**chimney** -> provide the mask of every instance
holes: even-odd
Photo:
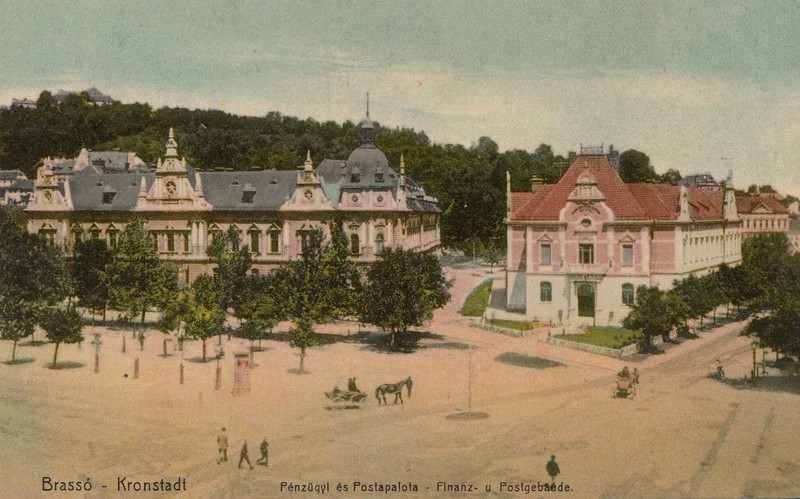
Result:
[[[607,159],[610,164],[614,169],[615,171],[619,172],[620,164],[620,155],[619,151],[614,149],[613,144],[609,145],[609,151],[607,155]]]
[[[542,186],[544,182],[543,179],[535,175],[530,179],[531,185],[531,189],[530,187],[531,192],[535,192],[539,190]]]
[[[576,152],[574,151],[569,151],[568,154],[568,164],[570,165],[576,160],[577,156]]]

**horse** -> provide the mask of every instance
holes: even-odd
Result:
[[[376,388],[375,394],[380,406],[381,400],[386,405],[388,405],[385,396],[387,394],[395,394],[395,399],[394,403],[396,404],[398,400],[403,404],[402,393],[402,387],[405,385],[408,391],[408,395],[410,398],[413,383],[410,375],[408,378],[397,383],[393,384],[383,384]]]

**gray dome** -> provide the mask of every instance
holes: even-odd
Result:
[[[379,169],[388,169],[388,161],[386,155],[379,149],[373,145],[362,145],[351,153],[347,161],[348,167],[352,168],[358,166],[362,172],[373,172]]]

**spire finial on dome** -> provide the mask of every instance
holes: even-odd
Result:
[[[307,157],[304,163],[304,171],[309,172],[313,171],[313,165],[310,154],[310,150],[307,150]]]
[[[366,97],[366,116],[369,117],[369,92],[367,92]]]
[[[170,159],[171,157],[178,158],[177,151],[177,143],[174,137],[174,131],[172,127],[170,127],[169,132],[169,136],[165,146],[166,150],[165,157]]]

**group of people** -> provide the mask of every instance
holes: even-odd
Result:
[[[218,450],[218,455],[217,464],[223,462],[227,462],[227,451],[229,446],[228,437],[224,426],[217,438]],[[265,439],[261,442],[260,447],[261,456],[257,461],[257,466],[262,464],[266,467],[268,467],[268,450],[269,446],[267,440]],[[243,462],[246,462],[250,469],[254,469],[249,459],[247,442],[245,439],[240,452],[240,459],[238,464],[238,468],[241,468]]]

